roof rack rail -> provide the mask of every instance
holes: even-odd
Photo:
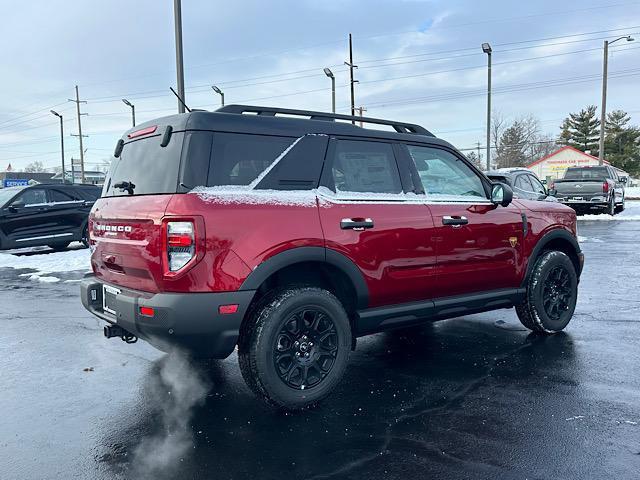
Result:
[[[332,121],[339,120],[343,120],[354,121],[373,124],[386,125],[393,127],[396,132],[400,133],[417,134],[429,136],[434,136],[432,133],[420,125],[374,118],[338,114],[323,112],[302,110],[281,108],[253,106],[245,105],[227,105],[216,110],[216,112],[239,114],[248,113],[254,113],[261,116],[274,116],[280,114],[309,117],[310,120]]]

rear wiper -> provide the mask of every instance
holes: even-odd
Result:
[[[132,183],[132,182],[122,181],[113,185],[113,188],[118,189],[124,191],[126,190],[129,194],[130,195],[132,195],[135,188],[135,184]]]

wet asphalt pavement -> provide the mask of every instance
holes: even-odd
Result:
[[[570,479],[640,479],[640,255],[640,203],[635,203],[622,216],[638,215],[637,221],[579,221],[579,233],[586,259],[576,314],[565,332],[551,337],[536,336],[521,328],[513,310],[503,310],[445,321],[405,332],[387,333],[360,339],[345,378],[335,393],[316,409],[293,415],[271,410],[253,397],[242,381],[234,355],[223,362],[191,363],[181,355],[163,355],[143,342],[132,345],[102,337],[102,324],[82,310],[76,281],[82,272],[58,274],[59,283],[40,283],[18,275],[25,271],[0,268],[0,479],[116,478],[315,479],[437,478],[442,479]]]

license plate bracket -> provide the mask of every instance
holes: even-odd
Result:
[[[103,310],[106,312],[117,316],[117,313],[115,309],[117,296],[121,293],[120,289],[106,285],[103,285]]]

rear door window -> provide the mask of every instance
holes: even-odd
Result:
[[[55,203],[65,203],[77,201],[78,199],[72,197],[66,193],[55,189],[49,189],[49,198],[50,202]]]
[[[336,144],[332,165],[332,176],[336,192],[383,193],[400,193],[402,189],[399,172],[392,145],[388,143],[378,142],[345,140],[339,139]]]
[[[112,160],[110,171],[105,183],[103,196],[125,196],[130,194],[125,190],[115,187],[118,183],[127,182],[133,185],[133,195],[155,194],[176,193],[177,189],[184,132],[173,132],[169,144],[165,147],[160,146],[162,135],[157,135],[125,143],[120,156]]]
[[[211,163],[209,169],[207,185],[211,186],[234,185],[245,186],[250,184],[288,149],[297,138],[276,136],[244,134],[214,133]]]

